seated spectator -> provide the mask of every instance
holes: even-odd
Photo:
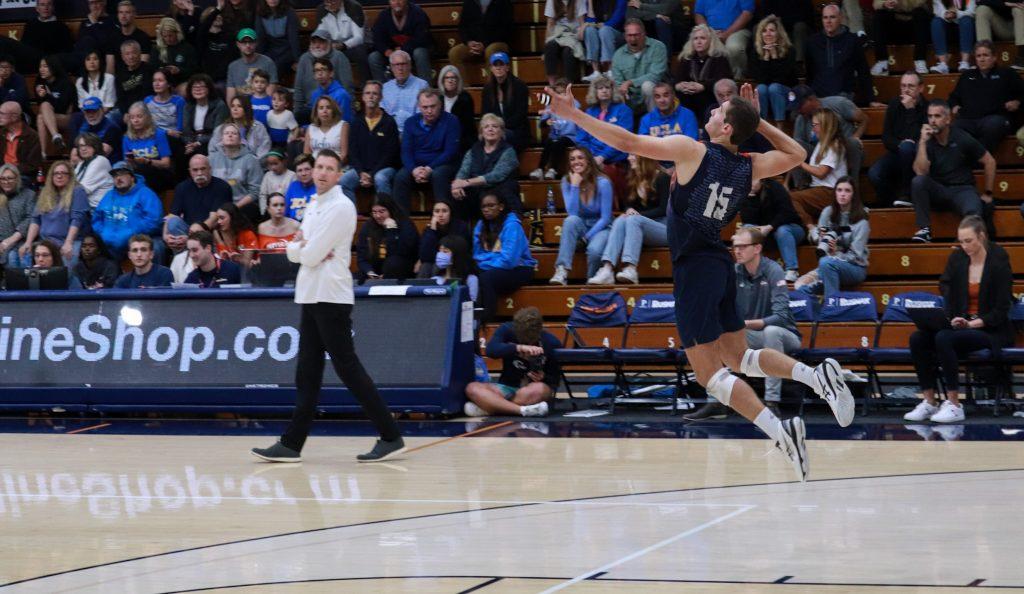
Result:
[[[815,134],[812,125],[813,116],[822,109],[832,111],[838,118],[842,138],[845,144],[847,170],[854,176],[859,175],[864,155],[862,137],[868,126],[868,115],[847,98],[839,96],[819,98],[811,88],[805,85],[799,85],[793,90],[788,108],[797,113],[792,136],[804,147],[809,155],[817,141],[813,140]],[[799,188],[807,184],[807,174],[796,176],[795,180]]]
[[[739,215],[744,227],[756,227],[760,235],[766,238],[774,238],[785,267],[785,281],[794,282],[799,276],[797,247],[806,237],[800,218],[794,208],[789,194],[784,185],[773,179],[755,180],[752,184],[750,193],[740,204]]]
[[[627,3],[625,19],[638,19],[644,24],[647,36],[658,39],[666,47],[666,51],[670,53],[678,48],[679,33],[683,33],[685,25],[685,19],[681,3],[673,0],[637,0]]]
[[[542,142],[542,150],[538,167],[529,174],[530,179],[537,180],[545,179],[550,180],[556,179],[565,168],[565,157],[568,150],[575,146],[575,138],[578,133],[578,128],[574,122],[562,118],[552,113],[549,108],[545,107],[540,111],[540,124],[549,126],[549,132]],[[569,83],[566,79],[559,79],[553,87],[556,93],[563,94]],[[574,99],[574,107],[579,108],[579,101]]]
[[[248,148],[242,144],[238,127],[229,122],[219,127],[221,131],[221,150],[211,155],[209,160],[213,176],[226,181],[232,190],[234,204],[251,220],[259,219],[259,188],[262,181],[263,171],[257,158],[249,152]]]
[[[976,13],[976,31],[978,40],[1000,40],[1013,41],[1016,51],[1013,67],[1018,70],[1024,69],[1024,8],[1011,0],[984,0],[978,2]]]
[[[956,70],[961,72],[969,69],[971,50],[975,44],[975,0],[933,0],[933,15],[931,19],[931,37],[937,60],[935,65],[930,68],[931,72],[939,74],[948,74],[950,70],[948,63],[949,54],[948,47],[948,40],[951,33],[959,38],[960,60]]]
[[[213,237],[216,243],[216,255],[223,260],[229,260],[237,264],[249,267],[253,256],[252,251],[258,249],[258,240],[251,221],[244,214],[234,203],[226,202],[220,206],[216,213],[216,222],[212,231]]]
[[[549,87],[560,77],[573,81],[579,78],[579,61],[584,59],[583,33],[584,23],[588,10],[587,2],[583,0],[546,0],[544,14],[546,18],[545,43],[543,50],[544,67]]]
[[[530,254],[529,244],[518,215],[507,211],[501,197],[489,194],[481,197],[481,218],[476,224],[473,234],[473,256],[480,273],[480,289],[479,302],[483,310],[480,321],[486,323],[495,317],[498,297],[513,293],[532,280],[537,262]]]
[[[327,35],[324,39],[328,41],[327,49],[333,54],[337,54],[338,62],[335,63],[335,71],[341,77],[340,81],[349,89],[353,89],[352,64],[357,65],[362,80],[369,80],[371,76],[368,60],[368,47],[364,32],[365,22],[365,13],[360,3],[356,0],[325,0],[317,10],[318,30],[323,30]],[[337,67],[343,60],[344,68]]]
[[[42,268],[44,269],[65,267],[66,264],[61,255],[60,248],[54,243],[48,240],[42,240],[37,242],[33,246],[31,268]],[[83,289],[81,282],[76,278],[72,272],[73,268],[69,266],[68,275],[68,285],[65,289],[75,290],[79,290]]]
[[[679,95],[681,103],[695,114],[704,114],[708,106],[713,100],[713,85],[723,78],[731,78],[731,70],[725,48],[715,32],[706,25],[698,25],[691,30],[689,39],[678,56],[678,60],[672,72],[672,79],[676,81],[674,87]]]
[[[37,126],[40,133],[41,147],[42,152],[51,156],[67,154],[69,143],[62,132],[69,126],[71,109],[75,102],[76,94],[74,87],[59,60],[51,57],[40,60],[35,89],[39,112],[37,119]]]
[[[113,288],[120,273],[117,263],[106,256],[100,240],[96,235],[90,233],[81,238],[78,263],[72,269],[73,276],[78,279],[85,289],[98,289]]]
[[[122,259],[129,247],[129,239],[140,234],[155,236],[161,233],[161,225],[163,217],[163,207],[157,195],[145,185],[145,180],[134,172],[133,166],[128,162],[119,162],[113,166],[110,173],[114,180],[114,187],[101,200],[92,215],[92,229],[101,239],[111,256],[118,262]],[[150,241],[149,252],[155,251],[157,260],[161,262],[164,249],[162,242]]]
[[[277,88],[272,95],[271,110],[267,115],[267,128],[273,147],[285,150],[292,141],[297,141],[302,131],[295,117],[294,113],[290,108],[292,104],[291,94],[287,89]]]
[[[465,389],[468,402],[463,406],[466,416],[509,415],[531,417],[548,415],[548,400],[553,398],[561,379],[561,369],[555,356],[555,349],[562,347],[558,339],[543,329],[543,319],[537,307],[527,307],[516,312],[512,322],[506,322],[496,330],[487,344],[486,355],[491,358],[503,358],[502,373],[497,383],[470,382]]]
[[[864,105],[872,101],[874,96],[871,74],[862,50],[862,41],[853,33],[842,26],[840,8],[834,4],[828,4],[822,10],[822,20],[823,30],[809,37],[805,58],[805,66],[807,85],[811,87],[819,98],[828,98],[834,96],[841,96]],[[855,0],[849,3],[855,5]]]
[[[586,83],[601,75],[612,78],[612,64],[614,52],[624,43],[623,31],[628,0],[601,0],[592,3],[585,20],[583,37],[586,60],[591,69],[591,74],[582,78]],[[643,22],[638,19],[633,19],[643,27]],[[663,60],[663,66],[667,66],[667,60]]]
[[[173,275],[170,269],[153,262],[156,258],[154,242],[148,234],[140,233],[130,237],[127,248],[127,254],[132,266],[132,270],[121,275],[114,284],[114,288],[121,289],[159,288],[169,288],[174,281]]]
[[[388,80],[384,61],[400,49],[410,55],[415,63],[416,76],[425,81],[431,78],[430,54],[432,49],[433,41],[430,30],[431,24],[428,15],[417,5],[406,0],[390,0],[388,7],[378,14],[372,29],[374,51],[369,56],[369,65],[372,78],[378,80]]]
[[[459,169],[451,186],[451,192],[456,218],[469,221],[474,219],[479,211],[479,197],[484,194],[499,194],[504,196],[506,205],[514,212],[520,211],[519,186],[517,178],[519,162],[514,147],[505,142],[504,121],[494,114],[485,114],[481,119],[479,129],[479,140],[463,158]]]
[[[151,92],[154,67],[142,59],[139,43],[134,40],[124,41],[120,49],[121,60],[118,64],[115,71],[116,112],[121,116],[125,116],[132,105],[138,102],[142,102]]]
[[[611,78],[618,83],[620,93],[633,109],[642,109],[649,106],[655,85],[663,80],[667,72],[668,60],[668,50],[660,40],[647,38],[643,23],[637,19],[629,19],[625,25],[625,45],[616,49],[612,59]]]
[[[76,80],[75,86],[77,93],[77,100],[79,108],[83,109],[87,99],[94,97],[100,101],[101,110],[105,113],[113,110],[116,106],[117,99],[115,78],[113,74],[105,71],[105,63],[100,52],[95,50],[87,53],[83,60],[81,70],[82,74]]]
[[[106,62],[104,52],[115,43],[115,37],[118,33],[118,24],[115,18],[107,14],[106,0],[87,0],[87,13],[79,26],[78,35],[74,45],[74,52],[81,58],[92,52],[99,52],[99,57],[105,67]]]
[[[152,117],[154,125],[172,138],[181,138],[184,125],[186,102],[183,97],[174,93],[170,72],[162,68],[153,73],[152,82],[153,94],[146,97],[143,102]]]
[[[223,16],[219,10],[212,6],[205,9],[202,14],[200,27],[197,33],[197,47],[200,58],[200,66],[202,71],[211,77],[217,84],[219,89],[223,91],[225,86],[229,66],[239,55],[232,31],[225,27]]]
[[[752,19],[755,7],[754,0],[697,0],[694,10],[694,19],[697,25],[707,25],[712,29],[725,48],[732,70],[734,79],[742,79],[746,70],[747,49],[750,44],[751,34],[748,26]]]
[[[187,239],[187,251],[193,263],[194,268],[185,279],[185,283],[197,285],[201,288],[218,288],[222,285],[231,284],[237,285],[241,283],[241,270],[239,266],[231,261],[218,258],[213,252],[214,246],[213,235],[204,229],[190,232]]]
[[[424,230],[420,242],[419,257],[414,268],[418,278],[430,278],[439,273],[434,260],[442,240],[451,235],[457,235],[468,241],[470,237],[470,228],[466,222],[453,217],[451,202],[441,200],[434,203],[430,222]]]
[[[406,120],[418,112],[418,100],[420,92],[429,87],[427,80],[411,75],[411,59],[408,53],[400,50],[392,53],[389,58],[393,78],[383,85],[381,107],[396,120],[400,136],[404,131],[404,125]],[[383,77],[375,80],[385,80]]]
[[[727,102],[737,95],[739,90],[736,81],[729,78],[722,78],[713,85],[713,94],[715,101],[709,104],[706,108],[703,114],[699,116],[700,127],[702,132],[701,137],[705,140],[710,140],[708,133],[704,128],[713,115],[714,110],[718,109]]]
[[[54,10],[55,0],[37,0],[35,8],[37,13],[36,17],[25,21],[21,37],[22,48],[29,59],[27,65],[36,65],[43,56],[52,56],[56,62],[65,57],[73,61],[72,51],[74,38],[66,23],[58,18]]]
[[[950,255],[939,283],[949,327],[936,332],[917,330],[911,335],[909,345],[923,399],[904,419],[913,422],[955,423],[965,421],[964,409],[960,402],[959,361],[972,353],[985,349],[995,351],[1014,344],[1015,332],[1009,313],[1014,300],[1012,263],[1007,253],[1001,246],[989,241],[984,222],[978,216],[968,216],[961,221],[957,232],[959,245]],[[935,397],[937,377],[940,373],[946,392],[946,399],[940,406]]]
[[[29,97],[27,88],[24,77],[15,71],[13,58],[8,55],[0,55],[0,103],[9,101],[13,101],[18,103],[23,113],[30,111]]]
[[[869,72],[874,76],[887,76],[889,72],[889,60],[888,45],[896,38],[904,38],[909,36],[899,34],[900,31],[909,32],[914,45],[914,70],[919,74],[928,74],[926,58],[931,12],[927,4],[929,0],[909,0],[899,4],[894,0],[873,0],[874,11],[875,64]]]
[[[455,281],[465,285],[468,289],[470,300],[476,302],[479,292],[479,280],[475,272],[475,263],[470,253],[469,243],[464,236],[454,234],[449,234],[440,241],[434,255],[434,268],[436,272],[432,277],[438,284],[445,285]]]
[[[30,188],[22,186],[20,175],[15,167],[8,164],[0,165],[0,239],[0,263],[10,267],[20,267],[19,249],[27,238],[35,207],[36,195]]]
[[[228,103],[237,95],[248,95],[252,94],[251,81],[252,74],[257,70],[262,70],[269,74],[271,86],[278,83],[278,74],[276,65],[272,59],[256,51],[257,43],[256,32],[252,29],[247,27],[241,29],[236,36],[237,47],[241,56],[229,64],[227,69],[226,96]],[[269,90],[273,90],[272,86]]]
[[[171,17],[164,17],[158,24],[156,30],[156,48],[154,64],[158,70],[164,70],[168,78],[169,85],[178,95],[184,91],[184,85],[199,68],[199,59],[195,49],[186,39],[184,31],[178,21]]]
[[[78,160],[74,167],[74,177],[86,193],[90,210],[96,207],[102,198],[114,185],[110,175],[111,163],[103,153],[103,143],[99,137],[91,133],[83,133],[77,138],[75,147]]]
[[[440,93],[432,89],[425,89],[419,93],[419,114],[410,118],[402,135],[401,150],[402,168],[394,177],[394,199],[407,214],[411,211],[411,191],[414,185],[430,185],[433,189],[434,201],[449,198],[452,180],[455,176],[460,132],[458,121],[454,116],[443,111]]]
[[[285,215],[300,222],[303,220],[304,212],[316,190],[313,177],[314,158],[306,153],[297,157],[294,161],[294,169],[297,177],[288,187],[285,193],[286,205]]]
[[[900,78],[900,95],[889,102],[885,114],[882,136],[882,141],[886,150],[869,169],[868,176],[882,205],[910,206],[910,184],[914,175],[913,163],[917,153],[917,139],[920,135],[921,128],[927,120],[927,103],[923,95],[923,81],[920,75],[908,71]]]
[[[790,91],[797,85],[797,52],[791,42],[779,17],[770,14],[758,23],[754,35],[754,40],[747,60],[749,77],[755,81],[760,105],[760,112],[762,119],[772,119],[777,127],[786,120],[786,108]]]
[[[1019,111],[1024,92],[1024,84],[1017,72],[1010,68],[997,66],[992,41],[978,41],[974,50],[976,68],[961,73],[949,98],[949,103],[955,116],[954,127],[965,131],[979,141],[989,153],[993,153],[1001,140],[1011,132],[1010,121]]]
[[[271,194],[279,193],[283,196],[291,182],[295,180],[295,172],[289,169],[285,155],[279,151],[272,150],[265,157],[262,164],[266,169],[261,182],[259,192],[260,213],[266,212],[268,199]]]
[[[817,235],[819,239],[818,255],[817,282],[801,287],[803,291],[814,294],[823,289],[825,298],[845,287],[854,286],[864,281],[867,276],[870,228],[867,213],[850,177],[843,177],[838,180],[835,186],[832,203],[821,212]]]
[[[587,261],[587,279],[593,277],[600,266],[610,230],[613,207],[612,185],[608,177],[602,174],[594,158],[586,148],[578,147],[570,150],[568,173],[562,180],[561,189],[567,215],[563,223],[554,275],[549,279],[550,284],[566,285],[569,273],[572,269],[574,256],[578,242],[582,241],[586,247]]]
[[[586,99],[588,106],[586,113],[603,121],[614,124],[629,131],[633,130],[633,112],[622,100],[612,80],[602,77],[591,83]],[[627,154],[602,142],[581,128],[577,133],[576,142],[577,146],[586,149],[591,154],[600,171],[607,175],[617,191],[616,196],[625,195],[625,170],[624,168]]]
[[[124,66],[125,62],[123,51],[123,44],[134,41],[138,46],[140,59],[145,62],[150,62],[152,44],[149,35],[137,27],[136,19],[137,15],[136,10],[131,0],[121,0],[117,5],[117,27],[111,43],[107,48],[106,63],[106,71],[114,71]]]
[[[252,72],[250,79],[251,93],[248,97],[253,110],[254,121],[255,120],[267,127],[267,117],[272,108],[273,99],[268,90],[270,88],[269,81],[269,74],[261,70],[257,70]]]
[[[916,175],[911,183],[911,196],[915,211],[915,219],[918,230],[911,240],[926,243],[931,241],[930,214],[933,209],[947,209],[951,207],[961,217],[983,214],[983,202],[991,203],[996,170],[996,161],[978,141],[962,130],[950,125],[951,115],[948,103],[942,100],[931,100],[927,110],[928,124],[922,126],[913,167]],[[984,183],[985,193],[979,197],[972,169],[980,161],[985,169]]]
[[[335,79],[347,89],[353,88],[352,71],[351,64],[343,53],[332,48],[332,33],[321,25],[310,37],[309,50],[300,56],[295,74],[293,105],[294,112],[299,118],[308,116],[311,110],[313,101],[309,98],[318,84],[314,76],[314,61],[321,58],[327,59],[331,62]],[[354,0],[349,0],[343,4],[354,4],[362,15],[362,7]],[[340,6],[343,0],[327,0],[331,2],[335,2]],[[358,33],[362,39],[362,30]],[[323,18],[334,18],[329,15]],[[362,49],[363,54],[365,57],[365,49]]]
[[[216,89],[212,78],[203,72],[192,76],[189,80],[186,89],[186,100],[184,111],[182,129],[182,137],[185,155],[208,154],[208,146],[213,136],[214,129],[228,116],[227,105],[216,94]]]
[[[671,83],[662,81],[654,85],[652,93],[652,109],[641,118],[638,133],[657,137],[674,135],[678,134],[688,136],[696,140],[699,134],[697,119],[693,112],[679,104],[672,87]]]
[[[256,18],[255,3],[244,0],[228,0],[222,4],[221,11],[224,17],[224,21],[225,27],[235,33],[245,28],[249,28],[254,27]]]
[[[88,199],[84,189],[75,181],[71,164],[67,161],[57,161],[50,168],[43,186],[39,191],[26,239],[20,250],[24,267],[31,264],[29,249],[39,239],[49,240],[59,246],[60,252],[72,268],[77,261],[80,241],[78,237],[79,232],[88,225],[89,211]]]
[[[450,65],[445,65],[441,70],[438,76],[438,88],[441,92],[445,111],[455,116],[459,120],[461,133],[460,144],[460,152],[464,153],[470,149],[477,139],[475,133],[477,129],[475,118],[475,108],[473,100],[469,93],[463,88],[462,75],[457,67]]]
[[[363,111],[360,117],[354,118],[349,146],[349,168],[343,175],[340,184],[353,201],[358,187],[374,188],[377,194],[391,194],[392,183],[395,173],[401,162],[398,129],[394,118],[381,109],[382,85],[377,81],[368,81],[364,84],[361,96]]]
[[[359,232],[356,245],[357,262],[360,280],[384,278],[395,279],[405,279],[414,277],[413,269],[417,258],[419,246],[419,236],[415,226],[405,213],[387,195],[378,195],[371,209],[371,218],[364,222]]]
[[[293,72],[301,52],[299,40],[299,18],[288,0],[258,0],[255,21],[254,21],[256,36],[259,41],[257,48],[258,53],[265,55],[275,62],[277,71],[281,73]]]
[[[206,230],[212,229],[216,223],[216,212],[221,204],[232,200],[232,187],[225,179],[214,177],[209,159],[203,155],[194,155],[189,162],[189,178],[179,183],[175,188],[173,201],[164,220],[163,237],[166,244],[175,254],[184,249],[189,231],[196,227]]]
[[[601,258],[602,266],[597,273],[588,279],[587,285],[612,285],[617,280],[623,283],[639,284],[638,264],[643,247],[667,247],[666,211],[669,199],[670,176],[663,172],[656,161],[630,153],[629,158],[628,192],[624,201],[625,210],[613,223]],[[615,268],[620,260],[623,266],[616,275]]]
[[[96,135],[101,141],[102,147],[101,154],[109,159],[120,159],[123,155],[123,147],[122,142],[124,133],[121,127],[104,114],[101,101],[97,97],[86,98],[82,106],[82,115],[84,120],[77,132],[76,138],[86,134]],[[78,158],[77,149],[72,149],[72,159]]]
[[[12,100],[0,104],[0,127],[4,131],[0,136],[0,153],[4,158],[4,163],[16,166],[23,177],[23,181],[34,180],[38,172],[42,170],[42,156],[40,142],[37,132],[25,123],[21,106]]]
[[[313,75],[317,84],[312,90],[309,97],[309,103],[312,108],[310,114],[303,114],[312,117],[318,99],[323,96],[329,97],[335,101],[341,114],[341,118],[348,123],[352,122],[351,96],[348,92],[335,77],[333,63],[325,57],[313,59]]]
[[[349,123],[342,118],[342,114],[334,100],[328,96],[323,96],[318,98],[314,104],[314,110],[305,136],[303,153],[312,154],[314,158],[323,150],[328,149],[338,154],[343,163],[347,162],[349,130]]]
[[[776,17],[776,33],[784,30],[787,41],[791,40],[791,49],[795,56],[795,62],[804,62],[804,52],[811,25],[815,19],[814,8],[810,0],[763,0],[757,4],[759,8],[754,18],[760,23],[772,16]],[[753,50],[758,47],[756,30]],[[755,81],[759,80],[754,76]]]
[[[263,124],[255,120],[249,98],[245,96],[238,96],[228,101],[228,117],[224,120],[213,130],[209,144],[209,153],[212,154],[221,150],[222,128],[229,123],[234,125],[238,128],[242,142],[257,159],[263,158],[271,148],[269,133]]]
[[[144,177],[148,186],[158,193],[173,188],[174,177],[170,146],[167,133],[155,125],[151,114],[144,103],[138,102],[131,106],[127,113],[127,128],[123,144],[124,159],[133,165],[135,173]]]
[[[528,117],[529,91],[525,83],[510,72],[510,60],[507,54],[499,52],[492,55],[490,59],[490,69],[491,75],[485,83],[482,95],[481,114],[491,113],[502,117],[505,122],[506,138],[518,151],[522,151],[532,140]]]
[[[489,63],[492,56],[498,52],[509,53],[513,29],[508,25],[514,22],[514,14],[511,0],[494,0],[485,3],[478,0],[463,0],[459,20],[458,29],[461,42],[448,49],[448,61],[465,76],[465,62],[470,60],[474,62]]]
[[[846,148],[838,118],[835,113],[827,109],[820,109],[812,118],[812,127],[817,136],[818,140],[807,162],[802,162],[798,168],[810,176],[810,188],[794,191],[791,196],[793,206],[807,230],[812,243],[817,243],[817,218],[824,207],[833,201],[834,187],[839,179],[849,174],[845,152]]]
[[[258,226],[257,231],[258,249],[263,250],[284,250],[288,242],[292,241],[296,234],[300,229],[299,222],[285,216],[286,202],[283,194],[275,192],[270,195],[267,200],[267,213],[269,218]]]

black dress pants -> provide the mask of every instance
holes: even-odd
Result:
[[[946,390],[959,390],[959,375],[958,360],[975,351],[995,348],[990,333],[976,329],[949,329],[941,330],[935,333],[921,330],[915,331],[910,338],[909,345],[920,387],[924,389],[936,388],[937,367],[941,372]]]

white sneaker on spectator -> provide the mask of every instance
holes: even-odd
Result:
[[[870,70],[870,74],[874,76],[887,76],[889,73],[889,66],[887,61],[877,61],[875,65],[872,66]]]
[[[949,74],[949,69],[948,65],[944,62],[939,62],[930,68],[931,73],[942,74]]]
[[[613,74],[614,73],[610,70],[603,72],[602,75],[603,76],[608,79],[613,81],[615,80]]]
[[[925,60],[915,60],[914,63],[915,71],[919,74],[928,74],[929,70]]]
[[[555,284],[564,286],[567,285],[567,278],[568,272],[565,267],[560,265],[556,267],[554,275],[549,279],[549,284]]]
[[[923,400],[912,410],[904,415],[904,420],[914,422],[919,422],[928,420],[939,411],[939,407],[933,405],[924,400]]]
[[[588,82],[592,82],[603,75],[599,70],[596,70],[590,74],[586,76],[582,77],[582,80]]]
[[[549,168],[544,174],[544,179],[548,180],[552,180],[556,179],[558,175],[557,171],[553,168]]]
[[[969,62],[963,61],[962,61],[958,63],[957,69],[959,72],[963,72],[972,68]]]
[[[893,201],[893,207],[913,207],[913,203],[908,199],[898,199]]]
[[[543,401],[542,402],[532,405],[521,406],[521,415],[525,417],[534,417],[547,416],[549,409],[547,402]]]
[[[529,178],[532,180],[542,180],[544,173],[541,168],[537,168],[529,173]]]
[[[600,268],[595,275],[587,280],[587,285],[615,285],[615,279],[613,271],[610,266],[605,265]]]
[[[799,277],[799,271],[795,269],[789,269],[785,271],[785,281],[791,283],[796,281]]]
[[[480,407],[471,401],[467,401],[464,405],[464,412],[465,416],[472,417],[479,417],[488,416],[488,413]]]
[[[961,422],[965,420],[965,416],[962,405],[955,405],[949,401],[944,401],[937,412],[930,417],[930,421],[938,423],[948,423]]]
[[[814,227],[807,232],[808,243],[812,245],[816,245],[819,241],[819,235],[818,228]]]
[[[635,265],[628,265],[616,274],[616,279],[619,281],[624,283],[639,284],[639,279],[637,270]]]

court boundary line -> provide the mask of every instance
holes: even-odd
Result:
[[[331,526],[273,534],[156,553],[65,570],[0,584],[1,588],[63,575],[147,559],[231,545],[302,534],[309,534],[331,530],[368,526],[387,523],[508,509],[538,505],[533,503],[526,504],[504,505],[470,510],[457,510]],[[669,489],[635,493],[625,493],[553,500],[548,503],[558,503],[661,494],[697,492],[752,487],[770,486],[799,483],[797,480],[696,487],[678,489]],[[841,477],[822,479],[810,479],[806,483],[819,483],[873,479],[977,474],[982,473],[1024,472],[1024,467],[981,470],[946,471]]]

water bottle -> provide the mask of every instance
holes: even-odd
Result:
[[[554,198],[554,193],[552,188],[550,185],[547,187],[546,198],[546,214],[556,214],[556,206]]]

